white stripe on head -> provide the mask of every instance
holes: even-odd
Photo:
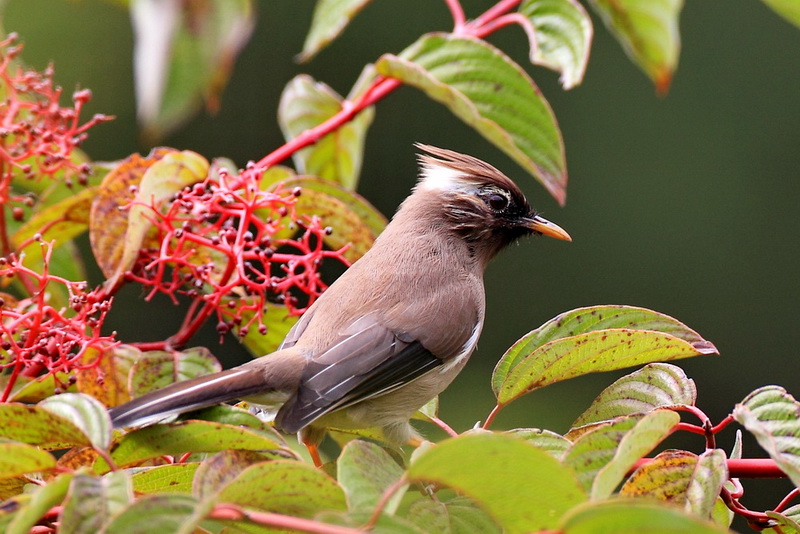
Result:
[[[463,172],[444,165],[440,165],[426,161],[423,166],[418,188],[430,190],[449,191],[462,191],[470,189],[471,181],[469,175]]]

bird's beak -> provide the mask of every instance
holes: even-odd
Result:
[[[571,242],[572,240],[571,236],[563,229],[559,226],[537,215],[538,216],[533,217],[527,225],[528,228],[537,233],[554,238]]]

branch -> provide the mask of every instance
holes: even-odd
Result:
[[[772,459],[749,458],[747,459],[729,459],[726,461],[730,478],[786,478],[787,476]],[[632,470],[634,470],[653,461],[652,457],[639,459]]]
[[[273,513],[248,510],[243,510],[234,505],[228,504],[217,504],[209,515],[207,519],[239,521],[246,520],[259,525],[317,534],[363,534],[362,530],[325,523],[308,519]]]

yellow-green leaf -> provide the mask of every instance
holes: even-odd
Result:
[[[222,366],[208,349],[200,346],[180,352],[150,351],[142,353],[131,366],[129,374],[130,393],[134,398],[174,383],[221,371]]]
[[[112,459],[118,466],[127,466],[149,459],[167,455],[177,456],[187,452],[217,452],[229,449],[254,450],[260,451],[265,450],[279,449],[280,445],[254,429],[206,421],[191,420],[167,425],[157,424],[130,432],[122,437],[111,452]],[[94,468],[101,473],[109,468],[100,458]]]
[[[563,465],[546,452],[512,436],[487,432],[456,437],[437,444],[415,458],[406,473],[411,481],[430,482],[451,488],[471,498],[509,533],[520,533],[554,528],[563,514],[587,498],[571,469]]]
[[[89,439],[75,423],[39,406],[33,406],[15,403],[0,404],[0,437],[38,446],[46,450],[54,450],[90,444]]]
[[[4,479],[9,478],[17,477],[24,474],[51,470],[56,464],[56,460],[51,454],[43,450],[24,443],[18,443],[7,441],[0,441],[0,478]]]
[[[129,212],[124,208],[132,202],[144,174],[149,168],[168,154],[177,152],[173,149],[161,148],[154,150],[146,157],[134,154],[119,162],[104,178],[97,190],[91,207],[89,237],[95,259],[106,278],[110,278],[115,272],[122,257],[124,244],[124,237],[128,228]]]
[[[39,266],[42,259],[42,247],[40,243],[30,240],[37,234],[41,234],[43,242],[55,241],[55,247],[65,244],[86,231],[88,227],[91,203],[97,193],[96,188],[87,188],[55,204],[48,206],[31,217],[11,236],[12,245],[20,252],[24,252],[26,256],[26,264]],[[19,249],[27,240],[28,244],[23,248]]]
[[[98,364],[76,371],[78,391],[96,398],[107,407],[117,406],[131,399],[128,386],[129,372],[134,363],[141,355],[141,351],[132,345],[118,345],[105,351]],[[97,350],[90,347],[87,351],[84,363],[92,361],[98,357]]]
[[[50,397],[39,403],[39,407],[70,422],[78,428],[82,434],[88,438],[91,445],[99,450],[107,450],[110,444],[112,428],[110,418],[104,405],[97,400],[90,396],[78,393],[65,393]]]
[[[659,361],[666,361],[706,354],[717,354],[716,347],[683,324],[670,317],[647,309],[624,306],[598,306],[578,309],[559,315],[517,341],[503,356],[495,368],[492,379],[492,388],[501,406],[533,390],[562,380],[589,373],[612,370]]]
[[[727,529],[689,515],[677,508],[669,507],[642,500],[622,499],[615,499],[607,501],[586,503],[573,509],[561,519],[558,530],[559,534],[595,534],[601,532],[663,534],[687,533],[698,534],[720,534],[729,533]]]
[[[403,474],[403,470],[396,462],[389,453],[376,444],[361,440],[353,440],[344,447],[337,461],[337,479],[347,495],[348,507],[349,511],[369,511],[373,510],[386,490],[400,479]],[[404,492],[398,490],[393,497],[384,512],[392,515],[399,504]]]
[[[220,490],[235,479],[243,471],[252,465],[266,461],[265,456],[259,452],[246,450],[224,450],[204,460],[198,467],[190,483],[190,492],[200,499],[207,499],[213,496]]]
[[[588,409],[573,422],[572,426],[575,427],[605,420],[609,420],[619,416],[637,413],[645,413],[660,407],[684,405],[694,406],[697,394],[695,383],[678,367],[670,364],[654,363],[621,378],[601,392]]]
[[[305,40],[302,53],[298,55],[298,60],[304,62],[309,60],[338,37],[352,19],[368,4],[370,0],[317,0],[310,28]]]
[[[666,410],[658,410],[645,415],[621,417],[609,422],[599,424],[576,439],[564,456],[564,463],[574,469],[583,485],[590,493],[593,500],[607,498],[636,462],[670,434],[671,430],[681,420],[677,413]]]
[[[333,250],[351,244],[344,257],[353,262],[365,254],[372,246],[375,240],[387,224],[386,218],[363,197],[337,184],[309,176],[301,176],[285,180],[281,184],[284,189],[298,187],[302,189],[295,206],[295,212],[301,216],[316,216],[327,226],[332,229],[332,233],[324,237],[326,244]]]
[[[560,79],[563,89],[569,89],[581,83],[588,62],[593,33],[591,20],[582,5],[575,0],[524,0],[519,8],[519,12],[529,20],[531,27],[526,29],[529,40],[531,62],[553,69],[561,74]]]
[[[800,420],[797,415],[800,411],[800,403],[781,386],[765,386],[754,391],[735,407],[733,413],[735,420],[744,426],[750,433],[754,435],[761,446],[787,475],[796,486],[800,487]]]
[[[133,501],[133,493],[129,474],[124,471],[117,471],[100,478],[83,475],[76,475],[72,480],[69,491],[59,518],[59,532],[66,534],[94,534],[99,533],[109,520]]]
[[[177,493],[191,494],[193,479],[199,464],[195,463],[180,463],[145,468],[132,474],[133,490],[138,493],[150,494]]]
[[[767,5],[785,19],[796,26],[800,27],[800,3],[796,0],[761,0]]]
[[[658,92],[665,93],[669,88],[674,72],[677,68],[680,50],[680,38],[678,25],[680,12],[683,6],[683,0],[590,0],[590,3],[603,20],[609,30],[621,44],[626,53],[645,73],[653,82]]]
[[[118,235],[116,231],[109,232],[108,228],[97,227],[101,222],[95,222],[95,206],[100,206],[99,202],[93,203],[92,224],[94,234],[102,234],[104,230],[112,235],[96,238],[104,240],[106,247],[99,247],[103,261],[98,258],[98,262],[108,278],[104,285],[107,291],[111,291],[122,283],[125,273],[134,265],[145,238],[151,227],[150,217],[153,209],[158,209],[184,187],[202,180],[206,177],[209,167],[208,161],[198,154],[190,151],[172,151],[147,167],[139,183],[130,208],[126,211],[124,224],[118,226],[115,231],[124,226],[124,236]],[[106,201],[102,203],[104,210],[109,209],[111,203]],[[99,253],[92,240],[96,258]],[[104,179],[101,189],[107,183]],[[113,175],[113,171],[106,179]]]
[[[354,190],[357,185],[362,163],[366,131],[374,118],[374,108],[370,107],[362,111],[352,120],[318,140],[311,146],[301,149],[293,154],[293,159],[299,173],[317,176],[325,180],[340,184],[350,190]],[[342,97],[324,83],[317,82],[307,75],[298,75],[288,83],[282,94],[278,110],[278,120],[285,139],[290,141],[307,130],[316,127],[342,110]]]
[[[398,79],[422,90],[431,98],[443,104],[455,115],[512,158],[539,181],[559,203],[564,204],[566,197],[567,175],[563,141],[553,112],[536,85],[523,69],[501,51],[481,39],[432,32],[423,36],[398,56],[388,54],[381,57],[376,64],[378,74]]]
[[[210,509],[214,505],[213,501],[200,502],[188,495],[176,494],[167,495],[149,495],[137,500],[117,515],[105,528],[103,532],[118,534],[134,534],[168,532],[178,534],[192,534],[206,516]]]
[[[342,510],[346,508],[345,495],[341,487],[331,478],[322,471],[308,464],[286,460],[275,460],[254,465],[245,469],[235,479],[220,490],[217,499],[221,502],[229,502],[243,507],[302,517],[311,517],[323,510]]]
[[[53,507],[62,503],[74,474],[68,473],[59,476],[52,480],[48,484],[36,487],[31,494],[22,495],[3,503],[3,508],[13,510],[14,517],[5,526],[5,534],[28,534],[41,517]]]
[[[271,302],[262,316],[262,320],[267,327],[266,334],[261,334],[256,327],[250,327],[245,336],[240,338],[243,344],[254,357],[260,357],[276,351],[290,330],[298,320],[298,316],[289,315],[286,306]],[[246,324],[255,312],[245,309],[241,315],[243,320],[242,324]]]

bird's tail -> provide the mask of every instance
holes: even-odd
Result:
[[[270,388],[266,387],[264,374],[247,365],[229,370],[176,383],[154,392],[149,393],[109,410],[114,427],[142,426],[168,417],[260,393],[266,393]]]

